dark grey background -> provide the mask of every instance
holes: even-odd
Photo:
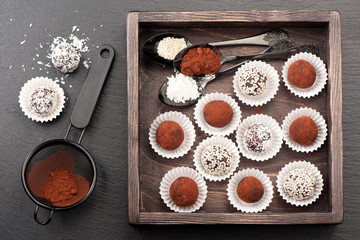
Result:
[[[180,0],[86,1],[25,1],[1,0],[0,8],[0,151],[0,239],[192,239],[359,239],[360,233],[359,181],[360,177],[359,148],[359,92],[360,88],[359,47],[359,19],[360,3],[356,0],[329,1],[311,0],[291,1],[273,0],[269,1],[237,0]],[[344,189],[345,219],[342,224],[333,226],[321,225],[299,226],[132,226],[128,224],[127,213],[127,114],[126,69],[126,15],[130,11],[233,10],[251,10],[285,9],[294,10],[310,9],[325,10],[337,10],[341,12],[342,28],[343,90],[344,176]],[[36,123],[25,117],[18,104],[18,95],[21,88],[28,79],[38,76],[59,77],[63,76],[52,67],[47,74],[36,61],[50,62],[45,56],[53,36],[69,37],[74,24],[81,30],[75,34],[80,37],[89,37],[88,45],[91,50],[85,57],[91,57],[98,44],[107,43],[115,47],[116,55],[113,66],[102,93],[90,124],[85,134],[82,144],[95,158],[99,173],[97,185],[92,195],[83,205],[68,211],[56,212],[51,223],[46,226],[39,225],[33,219],[34,204],[24,192],[20,179],[20,172],[24,159],[33,147],[45,140],[63,137],[69,123],[70,116],[87,72],[83,65],[61,84],[68,98],[64,112],[56,120],[49,123]],[[44,49],[38,48],[40,43],[44,45]]]

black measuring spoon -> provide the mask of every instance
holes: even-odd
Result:
[[[34,216],[35,221],[43,225],[48,224],[51,220],[55,211],[62,210],[66,210],[77,206],[84,202],[89,197],[93,191],[96,183],[97,175],[97,171],[95,163],[89,152],[83,147],[80,144],[84,134],[85,130],[89,123],[95,106],[112,63],[114,56],[114,49],[108,45],[101,45],[95,55],[93,61],[82,88],[71,117],[71,122],[69,126],[64,139],[55,139],[46,141],[35,147],[26,158],[22,167],[22,172],[21,176],[24,189],[27,194],[36,205]],[[38,174],[42,176],[36,175],[36,183],[29,182],[28,178],[34,166],[39,166],[41,162],[49,159],[60,151],[64,151],[73,157],[75,164],[75,173],[86,179],[89,183],[89,189],[84,197],[68,206],[57,206],[46,199],[35,194],[35,189],[39,189],[51,171],[56,168],[62,168],[64,161],[58,160],[53,160]],[[69,132],[72,127],[82,130],[80,137],[77,142],[67,139]],[[44,220],[38,219],[38,212],[40,207],[50,211],[48,218]]]

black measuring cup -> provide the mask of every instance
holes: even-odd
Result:
[[[21,177],[23,186],[25,191],[31,200],[35,202],[36,206],[34,213],[34,219],[40,224],[45,225],[49,223],[53,217],[54,211],[61,210],[66,210],[77,206],[84,202],[92,193],[96,184],[97,174],[96,166],[94,160],[88,151],[80,145],[82,139],[86,128],[89,123],[97,101],[108,73],[114,57],[114,49],[108,45],[101,45],[96,53],[94,59],[82,88],[71,117],[71,122],[68,128],[64,139],[55,139],[46,141],[33,148],[25,160],[22,169]],[[61,152],[74,159],[75,166],[74,173],[82,178],[85,178],[89,185],[89,189],[85,195],[76,202],[68,206],[57,206],[46,199],[35,194],[35,189],[39,189],[40,186],[48,176],[51,171],[56,168],[61,168],[66,161],[57,159],[53,160],[52,156]],[[39,166],[40,162],[52,158],[51,162],[43,165],[43,169],[36,175],[31,177],[35,179],[31,184],[28,180],[29,175],[34,166]],[[68,135],[72,127],[82,130],[79,140],[75,142],[68,139]],[[38,212],[40,207],[50,210],[48,218],[44,220],[38,219]]]

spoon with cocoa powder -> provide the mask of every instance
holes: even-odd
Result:
[[[286,59],[293,55],[297,53],[303,52],[307,52],[311,53],[315,55],[319,55],[319,49],[317,45],[312,44],[308,44],[290,48],[286,50],[280,50],[286,47],[279,42],[278,41],[278,46],[270,48],[263,52],[256,55],[247,55],[248,58],[240,63],[221,71],[211,74],[200,77],[193,78],[196,82],[199,93],[197,98],[181,102],[176,102],[172,100],[167,96],[167,92],[169,80],[164,81],[160,88],[158,92],[158,96],[159,100],[165,104],[173,106],[188,106],[196,103],[203,95],[207,84],[212,81],[227,73],[231,72],[237,69],[243,65],[250,60],[261,60],[265,61],[277,59]]]
[[[192,46],[182,50],[176,55],[173,61],[174,68],[185,75],[197,78],[217,73],[221,68],[223,64],[232,61],[240,61],[251,60],[257,57],[261,54],[278,51],[284,51],[294,46],[291,40],[287,39],[281,39],[260,53],[253,55],[227,56],[222,54],[217,47],[208,44]]]

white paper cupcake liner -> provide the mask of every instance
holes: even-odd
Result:
[[[205,181],[198,172],[193,169],[186,167],[179,167],[174,169],[173,169],[166,173],[162,180],[160,184],[160,193],[161,197],[166,205],[172,210],[176,212],[193,212],[201,208],[206,200],[207,194],[207,186]],[[182,207],[175,205],[172,200],[169,193],[170,187],[173,182],[180,177],[188,177],[195,181],[198,187],[199,193],[197,200],[192,206]]]
[[[65,101],[65,96],[64,91],[56,82],[49,78],[45,77],[36,77],[27,81],[21,89],[19,96],[19,100],[20,106],[25,115],[29,118],[34,121],[41,122],[48,122],[54,120],[58,116],[59,116],[62,111],[64,107]],[[34,90],[40,87],[49,87],[56,92],[56,102],[52,109],[50,113],[46,115],[42,115],[38,114],[32,110],[29,101]]]
[[[269,116],[262,114],[257,114],[255,115],[251,115],[241,122],[236,134],[237,143],[241,153],[246,158],[257,161],[264,161],[272,158],[280,151],[283,141],[283,135],[280,126],[275,119]],[[250,151],[246,148],[244,141],[244,135],[246,130],[251,126],[255,124],[260,124],[260,123],[269,128],[271,135],[271,144],[264,152],[258,153]]]
[[[289,113],[285,118],[282,124],[282,130],[285,142],[290,148],[298,152],[312,152],[316,150],[321,147],[325,140],[327,135],[327,127],[326,123],[324,119],[320,114],[320,113],[310,108],[297,108]],[[314,142],[310,145],[306,146],[300,144],[292,140],[289,134],[289,130],[290,126],[294,120],[303,116],[307,116],[311,118],[315,123],[318,128],[318,135]]]
[[[260,212],[266,209],[270,204],[272,200],[274,191],[272,183],[269,177],[261,171],[256,169],[249,169],[249,168],[238,172],[234,174],[229,181],[227,189],[228,198],[230,202],[237,210],[248,213],[253,213]],[[264,193],[262,197],[258,202],[252,203],[248,203],[241,200],[237,194],[237,187],[241,180],[250,176],[257,178],[262,184],[264,189]]]
[[[152,147],[156,153],[163,157],[167,158],[171,158],[171,159],[180,157],[186,154],[191,148],[195,140],[196,135],[195,134],[195,129],[192,123],[189,118],[180,112],[170,111],[171,112],[166,112],[160,115],[155,119],[151,125],[149,133],[149,140]],[[173,121],[178,123],[182,128],[184,132],[184,139],[181,145],[177,148],[173,150],[167,150],[161,147],[158,143],[156,139],[156,132],[159,125],[165,121]]]
[[[219,181],[224,180],[230,177],[234,172],[238,166],[240,161],[239,151],[238,150],[234,142],[227,138],[219,136],[213,136],[211,137],[206,139],[201,142],[197,147],[194,153],[194,159],[193,159],[196,169],[202,176],[211,181]],[[228,150],[232,157],[232,163],[230,168],[228,172],[223,175],[214,175],[210,173],[206,172],[201,162],[201,156],[205,148],[214,145],[220,145],[224,147]]]
[[[309,98],[314,96],[320,93],[325,86],[328,78],[326,67],[324,63],[320,58],[313,54],[303,52],[305,53],[299,53],[291,57],[286,61],[282,71],[282,75],[285,86],[295,95],[301,97],[305,98]],[[291,64],[298,60],[304,60],[308,62],[315,68],[316,74],[316,79],[314,83],[311,87],[303,89],[295,87],[289,82],[288,77],[288,70]]]
[[[277,178],[276,183],[277,188],[280,195],[286,202],[296,206],[306,206],[316,201],[319,197],[322,191],[323,187],[323,179],[322,175],[316,166],[308,162],[304,161],[295,161],[285,165],[281,170]],[[294,169],[306,169],[313,173],[315,177],[316,181],[316,188],[314,194],[314,195],[309,198],[302,200],[297,200],[289,196],[284,190],[283,184],[287,173]]]
[[[271,65],[261,61],[252,61],[246,63],[239,68],[235,74],[233,81],[233,85],[236,95],[239,99],[241,101],[245,104],[252,106],[260,106],[265,104],[271,100],[276,94],[279,88],[279,83],[280,79],[278,74],[274,67],[271,66]],[[241,72],[252,68],[256,68],[262,70],[266,74],[267,78],[267,87],[261,95],[257,96],[248,96],[242,92],[239,86],[240,76]]]
[[[227,136],[232,133],[236,130],[241,120],[241,111],[239,106],[234,99],[227,95],[222,93],[212,93],[206,95],[199,100],[195,107],[194,112],[194,118],[196,123],[197,123],[201,130],[208,134],[218,136]],[[225,102],[229,104],[233,111],[233,117],[231,122],[227,125],[221,128],[214,127],[208,124],[204,119],[203,110],[206,104],[210,102],[216,100],[220,100]]]

